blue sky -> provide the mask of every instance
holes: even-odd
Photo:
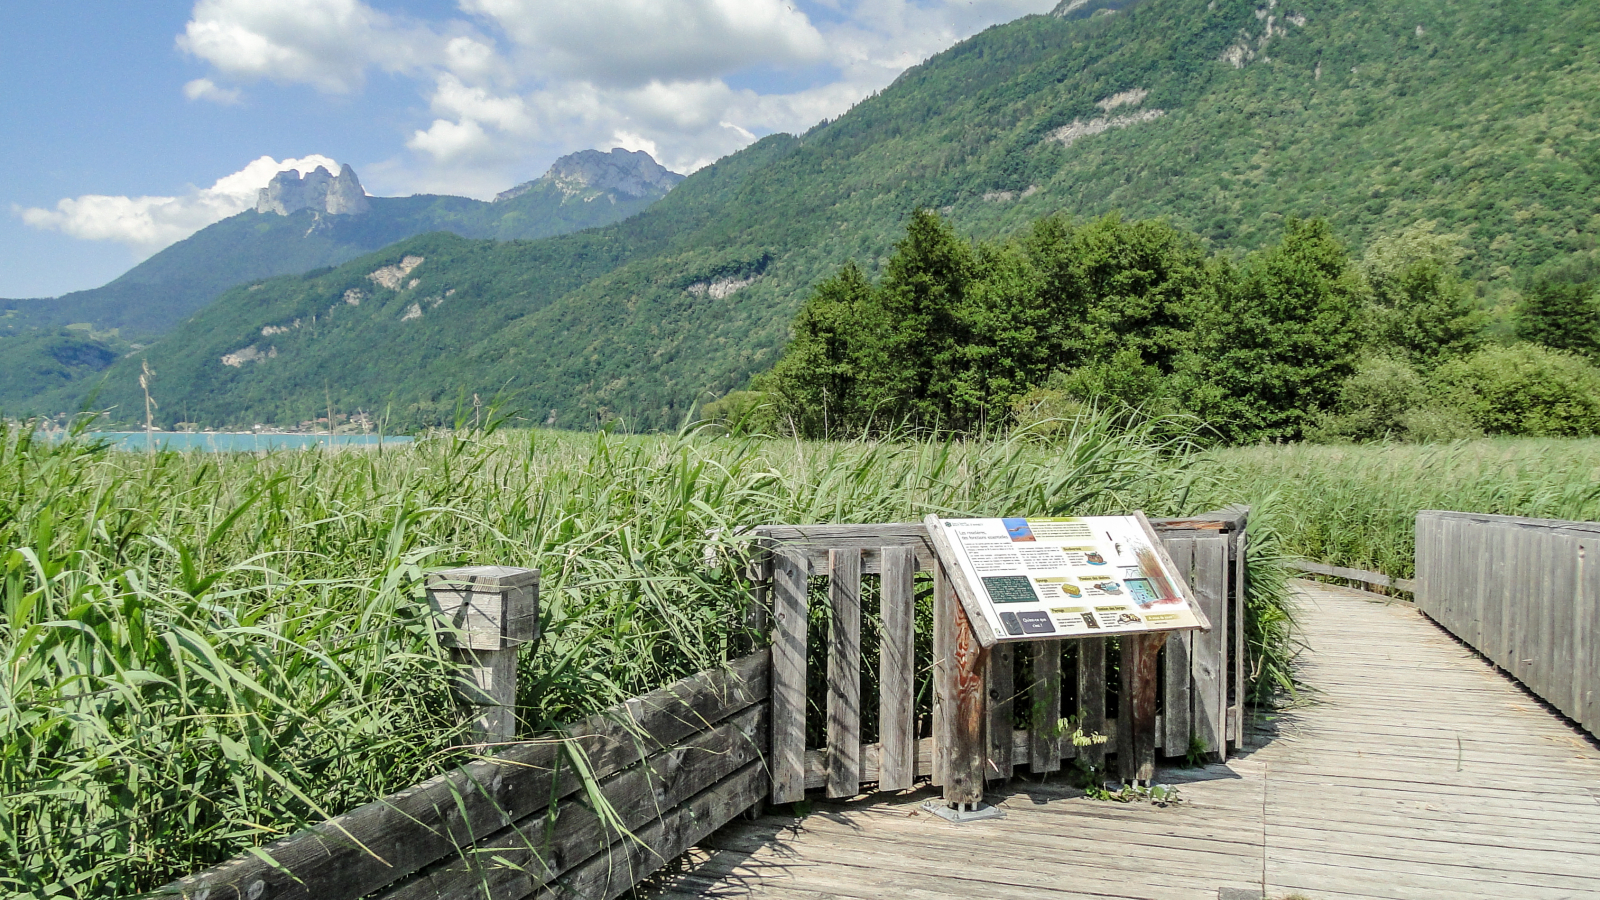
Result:
[[[796,131],[836,114],[891,81],[902,69],[990,25],[1053,7],[1054,0],[245,0],[77,0],[67,3],[13,4],[0,35],[0,119],[8,139],[0,143],[0,297],[50,296],[103,284],[161,247],[247,205],[254,190],[281,167],[309,168],[324,160],[353,164],[370,194],[434,192],[484,197],[540,174],[556,156],[590,147],[644,149],[675,171],[689,172],[774,131]]]

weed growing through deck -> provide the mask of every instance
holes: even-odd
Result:
[[[1145,801],[1162,808],[1182,802],[1178,788],[1174,786],[1162,785],[1130,785],[1115,781],[1106,781],[1084,787],[1086,796],[1095,800],[1126,803]]]

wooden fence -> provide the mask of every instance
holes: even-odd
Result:
[[[558,897],[609,900],[763,799],[770,790],[763,755],[769,729],[768,653],[762,650],[722,670],[706,672],[633,700],[570,728],[568,738],[511,744],[498,754],[371,803],[249,854],[168,886],[159,893],[203,900],[351,900],[369,896],[391,900]],[[617,817],[602,819],[584,795],[584,783],[572,761],[579,754]]]
[[[1151,670],[1135,665],[1128,640],[1112,655],[1106,638],[1001,645],[985,654],[962,642],[957,622],[964,614],[933,553],[924,524],[761,528],[750,617],[772,636],[772,647],[632,700],[544,740],[505,741],[494,754],[158,890],[196,900],[410,900],[616,897],[741,813],[766,800],[801,800],[807,788],[825,788],[829,797],[910,788],[919,775],[949,784],[1009,777],[1018,764],[1046,774],[1077,754],[1152,755],[1113,714],[1130,696],[1153,698],[1156,745],[1177,757],[1198,745],[1220,757],[1242,737],[1245,655],[1242,645],[1245,509],[1235,508],[1214,515],[1155,523],[1164,544],[1214,625],[1210,633],[1174,635]],[[479,566],[435,580],[436,607],[467,631],[447,638],[464,668],[463,696],[490,710],[477,722],[475,739],[491,747],[512,687],[498,674],[532,630],[520,622],[537,595],[537,573]],[[1079,717],[1084,731],[1112,736],[1109,744],[1078,748],[1062,738],[1058,721],[1067,712]],[[918,627],[918,585],[932,593],[932,615]],[[808,716],[822,718],[823,746],[808,747]],[[863,681],[877,692],[876,714],[862,716]],[[808,682],[808,659],[814,649],[825,663]],[[826,600],[812,607],[812,575],[826,576],[815,592]],[[863,610],[864,586],[878,597],[876,610]],[[957,728],[956,716],[977,716],[976,728]],[[937,698],[917,698],[918,684],[933,685]],[[961,746],[962,735],[978,735],[982,746]],[[822,647],[810,640],[818,626],[828,635]],[[877,740],[864,742],[862,725],[872,724]],[[879,652],[864,668],[863,644]]]
[[[1416,592],[1416,583],[1414,579],[1397,578],[1381,573],[1339,566],[1301,559],[1286,559],[1283,564],[1289,569],[1303,573],[1357,582],[1372,587],[1409,593]]]
[[[1422,611],[1593,734],[1600,734],[1600,524],[1442,511],[1422,511],[1416,519],[1417,604]]]
[[[902,790],[920,775],[944,785],[952,777],[951,758],[963,750],[950,720],[973,713],[972,694],[982,707],[981,769],[985,780],[1008,778],[1019,764],[1038,774],[1052,771],[1081,753],[1098,766],[1108,751],[1132,758],[1131,729],[1120,729],[1113,715],[1139,688],[1128,641],[1108,660],[1110,637],[1000,645],[983,655],[981,683],[964,675],[951,621],[962,614],[921,523],[848,526],[769,526],[757,530],[772,553],[760,580],[770,587],[773,645],[772,801],[800,800],[807,789],[824,788],[830,797],[854,796],[864,789]],[[1242,651],[1246,508],[1232,508],[1206,517],[1154,521],[1164,545],[1192,586],[1213,626],[1211,632],[1173,635],[1158,658],[1156,746],[1169,756],[1184,756],[1196,747],[1219,759],[1242,740],[1246,652]],[[919,572],[932,592],[931,640],[917,641],[915,593]],[[1080,748],[1063,739],[1059,722],[1064,717],[1110,741]],[[877,708],[863,710],[863,674],[876,682]],[[863,740],[863,724],[875,723],[878,740]],[[864,587],[877,597],[877,608],[863,608]],[[863,659],[863,645],[876,646],[877,659]]]

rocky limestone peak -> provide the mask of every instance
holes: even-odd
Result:
[[[286,216],[301,209],[310,209],[336,215],[357,215],[365,213],[370,209],[370,202],[353,169],[349,164],[343,164],[338,175],[333,175],[322,165],[303,176],[295,170],[280,171],[259,193],[256,209],[259,213],[271,212]]]
[[[497,202],[512,199],[541,184],[551,183],[568,196],[594,191],[611,193],[623,197],[634,198],[663,195],[686,177],[661,167],[647,152],[614,148],[609,153],[591,149],[560,157],[540,179],[524,183],[500,194],[495,198]]]

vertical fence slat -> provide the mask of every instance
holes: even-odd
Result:
[[[827,717],[827,797],[834,798],[855,796],[860,791],[861,655],[860,635],[861,621],[860,585],[861,577],[861,550],[829,550],[829,593],[831,612],[829,634]]]
[[[1564,543],[1558,535],[1542,535],[1530,529],[1524,529],[1529,552],[1534,569],[1528,580],[1529,595],[1525,620],[1525,634],[1520,660],[1526,675],[1525,683],[1560,709],[1563,705],[1553,683],[1548,679],[1552,660],[1551,618],[1556,614],[1556,604],[1558,545]],[[1571,607],[1563,603],[1561,612],[1568,613]]]
[[[947,781],[949,750],[951,743],[951,720],[955,699],[955,671],[951,656],[951,639],[954,632],[954,608],[958,603],[941,564],[933,565],[934,583],[932,618],[932,673],[933,695],[932,711],[933,753],[931,784],[942,787]]]
[[[1581,540],[1578,552],[1578,625],[1576,629],[1573,677],[1577,684],[1578,698],[1576,705],[1579,711],[1576,718],[1591,734],[1600,733],[1600,539],[1589,537]]]
[[[1518,527],[1515,534],[1515,548],[1519,569],[1514,607],[1517,624],[1517,637],[1512,649],[1511,670],[1518,678],[1538,693],[1537,681],[1539,612],[1543,600],[1545,573],[1544,558],[1545,543],[1535,531]]]
[[[771,749],[772,803],[788,803],[804,799],[804,768],[806,708],[807,592],[808,564],[803,554],[778,551],[774,561],[774,636],[772,648],[772,744]]]
[[[1495,599],[1498,615],[1495,650],[1490,657],[1507,672],[1514,672],[1514,660],[1518,643],[1517,591],[1516,580],[1520,574],[1520,560],[1513,527],[1502,525],[1493,528],[1493,535],[1498,543],[1499,566],[1496,581],[1499,587]]]
[[[1579,547],[1583,540],[1575,536],[1562,535],[1551,541],[1553,549],[1545,622],[1540,627],[1546,650],[1546,661],[1543,667],[1545,680],[1551,691],[1551,703],[1573,719],[1580,719],[1579,681],[1568,677],[1575,654],[1575,643],[1581,622],[1581,611],[1578,578]]]
[[[1495,528],[1468,529],[1468,523],[1462,522],[1456,546],[1460,555],[1458,572],[1474,571],[1476,575],[1472,587],[1474,617],[1463,632],[1469,643],[1493,659],[1499,652],[1490,646],[1490,635],[1498,634],[1501,626],[1498,597],[1502,587],[1498,580],[1504,561],[1498,547],[1499,530]],[[1455,580],[1459,587],[1460,577]]]
[[[1192,644],[1191,668],[1194,688],[1194,731],[1205,743],[1207,751],[1222,759],[1226,759],[1225,694],[1226,649],[1228,644],[1229,619],[1226,613],[1226,595],[1228,576],[1226,537],[1219,535],[1206,535],[1196,539],[1193,589],[1201,606],[1212,625],[1211,631],[1197,633]]]
[[[1440,611],[1440,621],[1457,620],[1453,630],[1476,648],[1483,645],[1483,616],[1490,577],[1490,562],[1483,553],[1483,548],[1469,548],[1463,522],[1449,519],[1441,519],[1434,523],[1443,546],[1438,555],[1437,569],[1431,577],[1438,595],[1431,604]],[[1450,613],[1443,612],[1446,602],[1451,602]],[[1452,602],[1444,599],[1451,594],[1457,598]]]
[[[880,641],[880,765],[879,786],[881,790],[905,790],[912,787],[915,775],[914,688],[915,665],[914,552],[911,547],[886,547],[881,550],[880,606],[882,631]]]
[[[1086,735],[1104,734],[1106,729],[1106,637],[1077,639],[1078,654],[1077,679],[1078,714],[1081,718],[1081,728]],[[1103,767],[1107,746],[1104,742],[1081,747],[1079,752],[1087,763],[1097,768]]]
[[[745,574],[752,586],[749,598],[744,607],[743,626],[757,646],[769,629],[772,573],[772,553],[765,547],[754,550]]]
[[[1191,632],[1180,632],[1171,635],[1166,644],[1164,654],[1165,688],[1163,702],[1165,711],[1163,741],[1164,753],[1168,756],[1182,756],[1188,752],[1192,726],[1190,661],[1193,636]],[[1192,584],[1192,567],[1194,551],[1193,535],[1163,537],[1163,543],[1185,583]]]
[[[990,649],[986,668],[987,682],[987,759],[984,771],[986,779],[1010,779],[1013,774],[1013,717],[1016,644],[1000,643]]]
[[[1061,702],[1061,641],[1037,641],[1028,643],[1031,706],[1030,715],[1030,763],[1033,773],[1040,774],[1059,770],[1063,754],[1059,725]]]
[[[1232,692],[1237,713],[1232,724],[1232,738],[1235,748],[1242,749],[1244,740],[1244,722],[1247,706],[1246,680],[1245,676],[1248,648],[1244,624],[1247,601],[1248,574],[1247,555],[1247,532],[1242,530],[1233,535],[1235,562],[1233,584],[1234,601],[1232,631],[1234,650],[1233,670],[1231,674]]]

